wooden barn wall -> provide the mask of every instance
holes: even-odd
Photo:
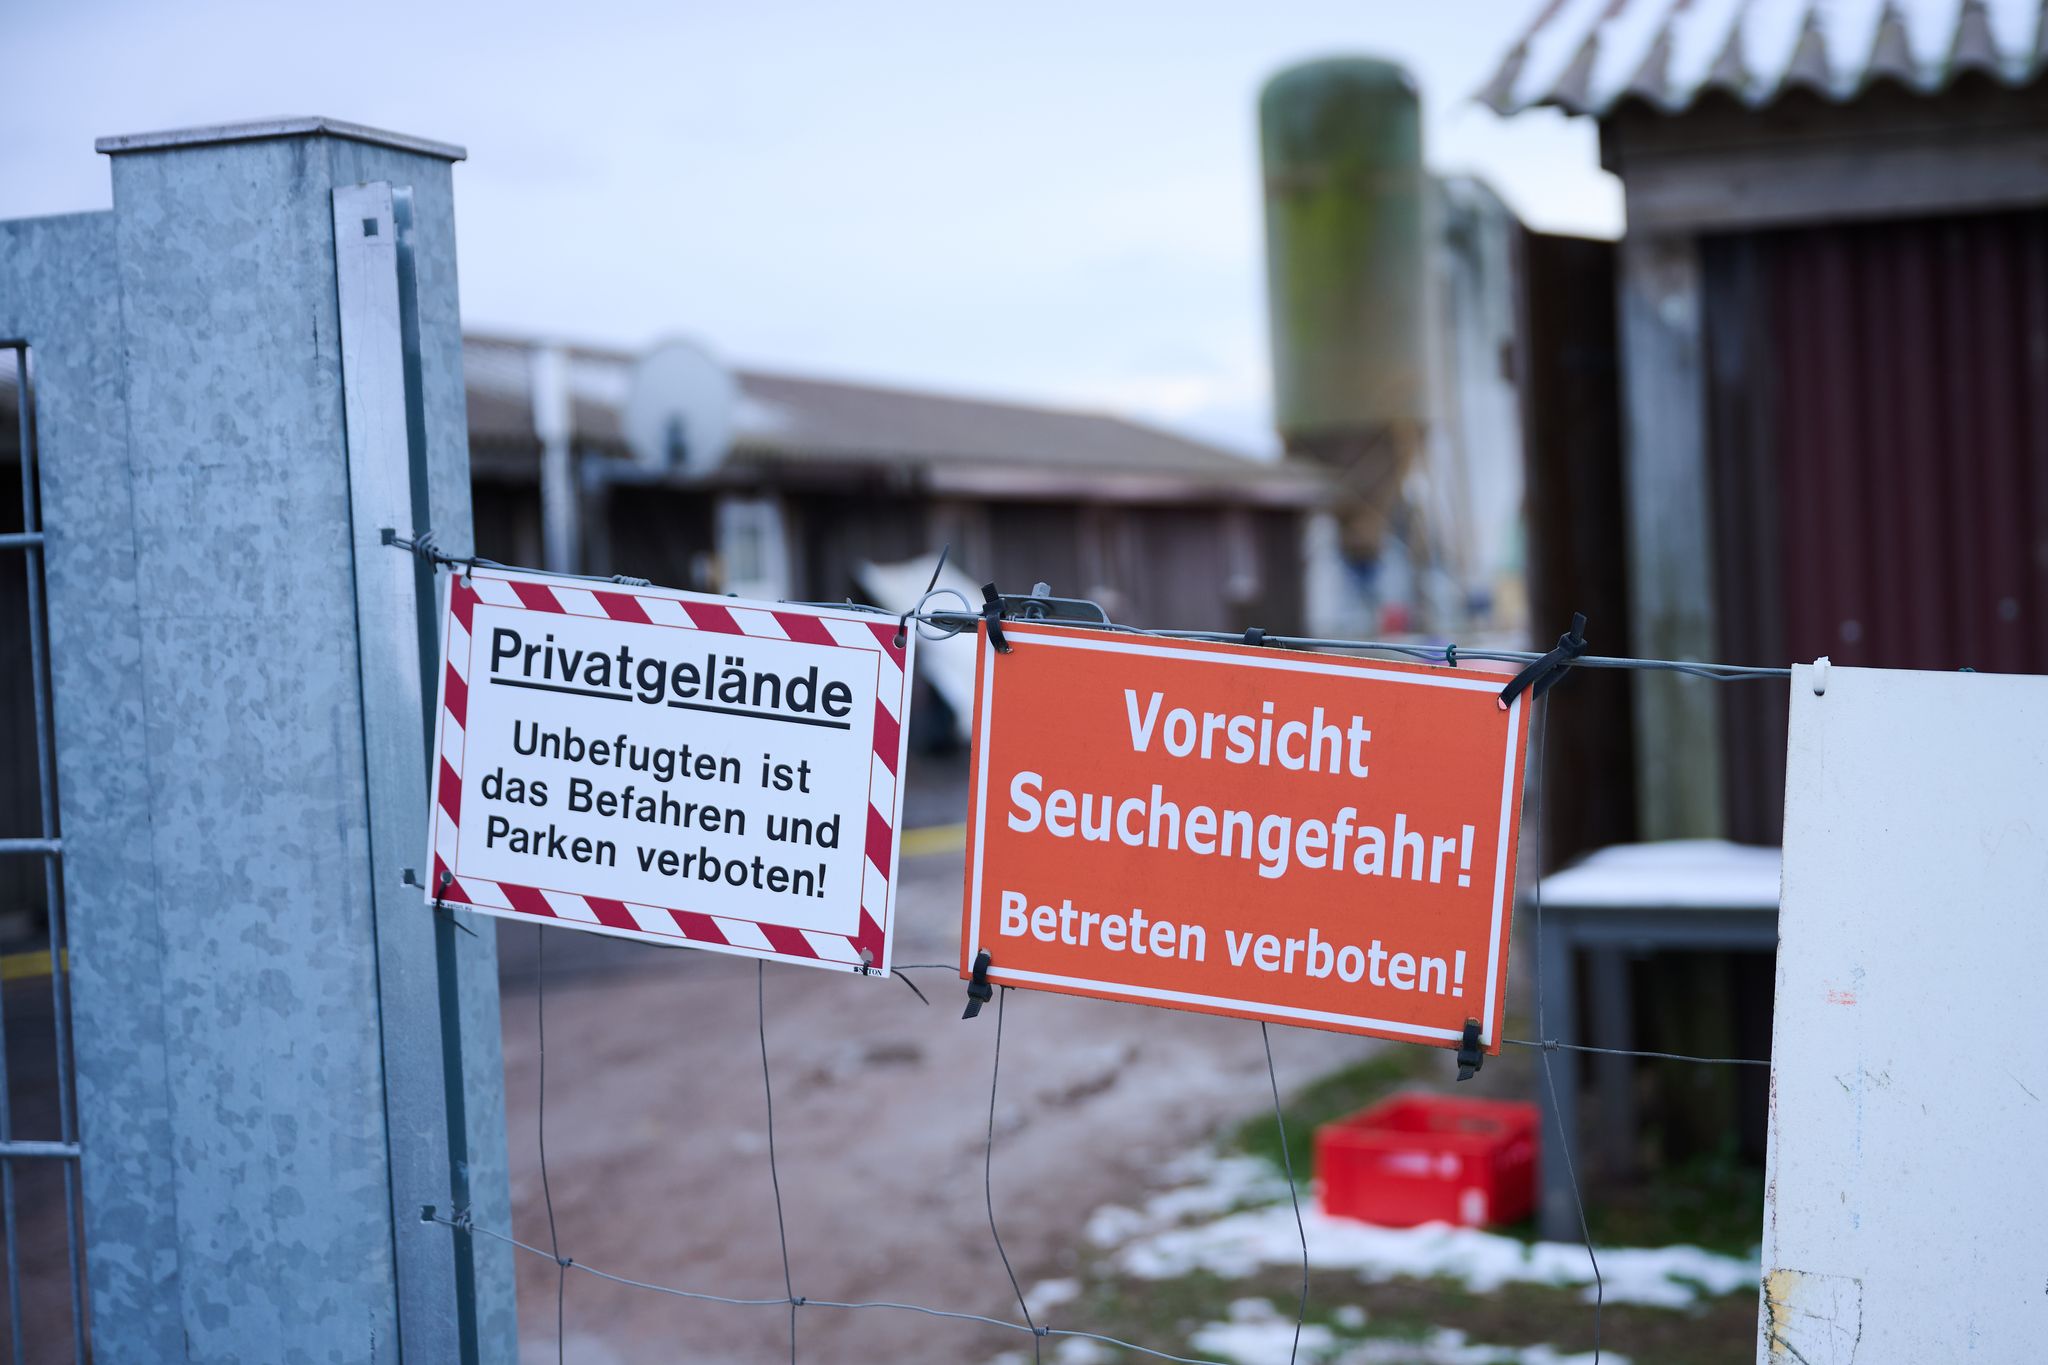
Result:
[[[2048,211],[2034,210],[1919,220],[1832,225],[1704,238],[1701,249],[1718,627],[1725,659],[1774,663],[1826,656],[1849,666],[2048,672]],[[1782,687],[1722,688],[1728,829],[1739,840],[1776,843],[1781,831],[1787,705]]]
[[[621,574],[648,579],[656,585],[699,591],[711,586],[702,575],[715,551],[714,498],[704,491],[615,486],[602,498],[585,505],[584,571],[599,574]]]
[[[1019,501],[933,504],[914,498],[793,497],[786,502],[801,564],[798,580],[806,593],[827,600],[857,593],[851,569],[862,558],[885,562],[937,551],[942,540],[951,542],[952,563],[977,581],[994,581],[1007,593],[1026,593],[1043,581],[1058,595],[1094,597],[1122,623],[1236,631],[1255,624],[1273,632],[1301,630],[1303,615],[1303,572],[1299,513],[1218,506],[1166,507]]]
[[[853,574],[861,561],[889,563],[936,551],[928,531],[927,501],[884,494],[815,493],[785,497],[784,506],[795,566],[793,581],[801,598],[820,601],[865,600]]]
[[[1301,513],[1285,511],[1250,512],[1253,551],[1258,572],[1257,595],[1242,607],[1231,628],[1257,625],[1268,631],[1300,633],[1306,631],[1305,517]]]
[[[1005,592],[1025,592],[1042,580],[1058,595],[1094,598],[1120,623],[1146,627],[1240,631],[1254,624],[1271,633],[1297,633],[1303,628],[1304,602],[1301,519],[1295,512],[1208,505],[1185,507],[1013,503],[989,505],[986,512],[990,561]]]
[[[478,556],[521,567],[538,567],[543,561],[542,536],[538,488],[530,482],[472,480],[472,510],[474,545]]]
[[[1521,246],[1519,342],[1516,363],[1522,397],[1532,648],[1549,649],[1577,611],[1588,616],[1588,638],[1598,653],[1630,654],[1626,516],[1615,302],[1616,247],[1610,242],[1526,232]],[[1579,670],[1550,694],[1541,789],[1562,798],[1545,804],[1543,866],[1554,868],[1594,849],[1636,837],[1632,689],[1625,672]]]
[[[1059,595],[1096,596],[1122,622],[1196,629],[1240,630],[1254,624],[1274,633],[1302,630],[1305,609],[1300,514],[1292,511],[1204,506],[1186,507],[1108,506],[1067,502],[946,502],[888,494],[798,492],[783,495],[794,596],[829,602],[862,595],[853,573],[861,561],[891,562],[931,553],[950,540],[953,564],[978,581],[993,579],[1007,592],[1024,593],[1043,580]],[[668,586],[699,588],[702,557],[715,550],[715,494],[708,491],[620,487],[586,509],[586,572],[634,574]],[[477,553],[509,564],[538,565],[542,552],[538,496],[531,483],[479,479],[473,494]]]
[[[1123,536],[1130,565],[1121,581],[1130,604],[1128,619],[1134,624],[1181,629],[1241,631],[1254,625],[1270,633],[1299,633],[1304,625],[1301,520],[1293,513],[1214,508],[1140,508],[1124,512]]]
[[[1004,593],[1028,593],[1038,581],[1046,582],[1058,596],[1088,596],[1099,575],[1092,574],[1083,554],[1090,538],[1084,534],[1084,521],[1089,519],[1088,510],[1073,504],[1020,502],[989,504],[982,513],[986,526],[988,566],[975,566],[976,573],[987,573]]]

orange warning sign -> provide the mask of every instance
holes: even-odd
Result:
[[[1455,1046],[1468,1019],[1478,1020],[1487,1051],[1499,1052],[1526,734],[1524,698],[1501,710],[1502,676],[1475,671],[1005,622],[1009,654],[991,649],[984,630],[978,657],[963,935],[962,976],[986,949],[991,982]]]

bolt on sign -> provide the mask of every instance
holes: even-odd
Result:
[[[444,637],[427,896],[510,919],[531,919],[602,934],[853,971],[888,973],[913,633],[897,644],[895,621],[852,611],[783,605],[480,568],[451,579]]]
[[[1524,699],[1500,708],[1500,675],[1264,648],[1168,641],[1078,629],[1004,623],[1010,654],[990,649],[985,628],[978,655],[962,957],[963,976],[982,949],[991,955],[990,982],[1455,1046],[1468,1019],[1478,1020],[1486,1049],[1499,1051],[1526,733]]]

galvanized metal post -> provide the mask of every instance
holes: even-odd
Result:
[[[58,770],[76,985],[79,1119],[95,1356],[109,1360],[510,1360],[516,1352],[509,1251],[485,1248],[467,1270],[447,1230],[419,1223],[419,1205],[467,1202],[483,1224],[509,1217],[493,938],[442,931],[399,878],[421,853],[425,791],[421,699],[432,642],[419,628],[417,566],[378,540],[380,524],[414,529],[428,510],[450,548],[468,548],[467,455],[454,272],[451,163],[460,150],[315,118],[103,141],[114,160],[114,211],[64,226],[0,225],[19,257],[0,252],[0,300],[26,299],[24,323],[0,315],[0,331],[48,341],[43,459]],[[336,213],[359,186],[382,181],[372,217],[400,250],[351,274]],[[409,277],[403,197],[392,185],[412,187]]]
[[[455,985],[441,960],[446,916],[439,923],[421,911],[418,894],[405,885],[405,869],[420,864],[419,833],[425,826],[429,734],[423,694],[437,650],[420,621],[432,621],[433,579],[429,566],[386,545],[384,531],[430,527],[413,278],[410,269],[411,190],[376,182],[333,190],[334,237],[362,697],[387,1125],[392,1165],[391,1196],[401,1328],[410,1353],[438,1360],[476,1360],[474,1269],[470,1240],[406,1235],[421,1205],[448,1201],[469,1204],[460,1060],[460,1020],[439,1010],[444,985]]]

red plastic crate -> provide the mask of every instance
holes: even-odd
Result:
[[[1387,1226],[1412,1226],[1433,1221],[1471,1226],[1510,1223],[1528,1215],[1533,1207],[1539,1122],[1539,1109],[1531,1104],[1410,1093],[1393,1096],[1355,1114],[1321,1126],[1315,1133],[1315,1170],[1324,1212]]]

